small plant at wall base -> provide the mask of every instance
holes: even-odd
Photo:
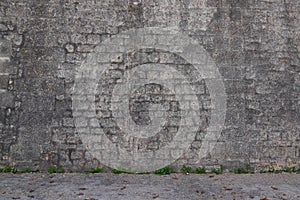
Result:
[[[210,173],[215,174],[222,174],[222,171],[218,169],[212,169]]]
[[[0,167],[0,174],[1,172],[4,173],[15,173],[18,171],[10,166],[5,166],[5,167],[1,169]]]
[[[272,168],[268,170],[261,170],[260,173],[280,173],[284,172],[289,173],[300,173],[300,168],[298,169],[297,169],[294,167],[290,168],[287,168],[279,170],[275,170]]]
[[[206,174],[206,170],[203,166],[202,168],[197,168],[195,171],[196,174]]]
[[[237,174],[246,174],[253,173],[255,172],[251,171],[251,167],[250,164],[246,164],[244,168],[239,168],[231,170],[230,172]]]
[[[283,169],[283,172],[293,173],[298,172],[300,172],[300,167],[298,170],[294,167],[290,168]]]
[[[24,169],[19,171],[16,169],[10,166],[7,166],[3,168],[0,168],[0,174],[1,172],[4,173],[36,173],[40,171],[38,170],[34,170],[27,168]]]
[[[48,168],[48,173],[52,174],[53,173],[65,173],[65,172],[64,168],[60,165],[59,167],[51,166]]]
[[[13,168],[9,166],[8,166],[4,168],[3,171],[3,172],[8,173],[13,172]]]
[[[183,165],[182,169],[181,170],[182,172],[187,173],[195,173],[195,171],[192,167]]]
[[[176,171],[172,168],[168,166],[163,168],[162,168],[155,171],[154,174],[161,175],[168,175],[166,174],[176,173]]]
[[[117,174],[150,174],[150,172],[136,172],[127,170],[119,169],[114,169],[113,168],[112,173]]]
[[[48,169],[48,173],[51,173],[49,174],[54,173],[56,172],[56,168],[54,166],[50,166]]]
[[[248,174],[249,172],[242,168],[239,168],[231,170],[232,173],[239,174]]]
[[[8,166],[4,167],[2,171],[5,173],[9,173],[13,171],[12,167]]]
[[[119,169],[112,169],[112,173],[116,174],[127,173],[129,173],[127,171]]]
[[[222,174],[224,170],[224,166],[222,165],[220,165],[220,169],[213,169],[209,172],[211,173],[214,174]]]

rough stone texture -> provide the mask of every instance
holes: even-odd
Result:
[[[89,0],[52,0],[48,1],[32,0],[1,0],[0,7],[0,165],[12,165],[18,168],[36,168],[45,169],[51,165],[60,165],[70,170],[81,170],[102,165],[101,160],[93,159],[76,133],[72,112],[72,90],[76,70],[94,48],[106,39],[123,31],[134,28],[174,26],[200,43],[213,59],[224,79],[227,96],[227,109],[225,125],[221,136],[212,152],[203,159],[198,159],[202,135],[208,125],[210,111],[213,107],[210,102],[209,95],[204,80],[197,85],[197,94],[202,106],[203,119],[198,124],[204,131],[198,133],[188,152],[172,165],[179,167],[184,164],[198,166],[216,166],[221,164],[228,168],[235,168],[249,163],[258,170],[271,168],[300,167],[300,39],[300,1],[263,0],[210,0],[164,1],[160,0],[140,1],[126,0],[122,1],[106,0],[97,1]],[[163,105],[167,101],[155,100],[153,94],[146,91],[142,96],[132,95],[131,115],[135,122],[141,125],[149,123],[149,108],[152,104]],[[151,52],[139,52],[138,59],[139,63],[165,63],[175,66],[184,64],[169,52],[149,51]],[[161,141],[163,146],[173,138],[171,134],[162,141],[155,138],[145,142],[140,149],[149,150],[158,149]],[[176,101],[172,101],[172,96],[167,89],[159,88],[158,98],[170,97],[169,101],[175,104],[173,110],[169,110],[168,116],[176,116]],[[113,57],[111,63],[116,69],[127,61],[123,51],[122,57]],[[108,135],[112,141],[116,132],[108,131],[116,127],[111,125],[113,120],[104,122],[100,120],[103,126],[107,127]],[[117,70],[109,74],[112,81],[119,76]],[[150,104],[135,100],[141,98],[150,98]],[[169,125],[170,133],[176,133],[176,125]],[[107,84],[106,93],[111,91],[109,82],[101,82]],[[109,115],[109,109],[100,110],[100,113]],[[109,102],[100,102],[103,108]]]

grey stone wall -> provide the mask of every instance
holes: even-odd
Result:
[[[171,165],[178,167],[185,165],[213,167],[223,165],[227,168],[235,168],[249,163],[257,170],[272,168],[300,167],[300,6],[300,2],[295,0],[184,0],[76,0],[0,0],[0,166],[11,165],[17,168],[45,169],[51,165],[61,165],[66,169],[76,171],[106,165],[99,158],[91,154],[79,135],[73,114],[72,99],[76,73],[88,56],[97,53],[97,49],[108,39],[131,29],[154,27],[177,27],[180,32],[200,44],[212,59],[221,75],[225,88],[227,105],[225,123],[213,149],[206,156],[199,155],[204,136],[210,123],[211,115],[214,106],[211,102],[209,89],[204,78],[193,84],[197,90],[196,95],[200,105],[201,120],[197,121],[199,128],[192,143],[186,152]],[[99,117],[97,122],[111,141],[130,151],[130,142],[122,138],[123,130],[115,124],[109,108],[114,84],[125,73],[122,67],[132,58],[138,66],[145,63],[157,65],[165,64],[189,76],[193,73],[193,65],[175,53],[154,49],[139,49],[133,54],[120,51],[119,57],[111,59],[111,71],[98,80],[103,90],[97,93],[96,104]],[[159,116],[148,111],[153,104],[167,109],[168,123],[160,134],[165,135],[144,139],[139,147],[140,151],[154,151],[168,144],[177,132],[180,121],[180,104],[169,89],[153,83],[139,88],[131,95],[129,108],[132,119],[139,127],[148,125]],[[120,43],[115,47],[127,46]],[[176,84],[181,85],[180,79]]]

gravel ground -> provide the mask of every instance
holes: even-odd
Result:
[[[0,174],[0,199],[79,199],[85,200],[131,199],[167,199],[171,200],[198,199],[286,199],[300,199],[300,174],[292,174],[288,173],[276,174],[235,174],[227,173],[220,175],[214,175],[206,174],[202,175],[194,174],[173,174],[164,176],[154,175],[142,175],[120,174],[118,175],[109,173],[95,174],[75,174],[77,173],[64,174],[27,173],[29,174]]]

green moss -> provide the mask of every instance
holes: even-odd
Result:
[[[6,166],[5,168],[4,166],[3,172],[5,173],[9,173],[13,171],[12,167],[8,166]]]
[[[239,168],[231,170],[232,173],[239,174],[248,174],[249,172],[243,168]]]
[[[5,166],[4,168],[0,169],[0,172],[7,173],[15,173],[18,171],[10,166]]]
[[[246,164],[244,168],[239,168],[231,170],[230,172],[237,174],[246,174],[253,173],[255,172],[251,171],[251,166],[250,164]],[[266,173],[263,171],[259,172],[262,173]]]
[[[56,173],[56,168],[54,166],[50,166],[48,169],[48,173],[53,174],[51,173]]]
[[[252,170],[251,169],[251,165],[250,164],[246,164],[245,169],[248,171]]]
[[[287,168],[279,170],[275,170],[271,168],[271,169],[267,170],[263,170],[259,172],[261,173],[280,173],[284,172],[289,173],[298,173],[300,172],[300,168],[298,169],[297,169],[294,167],[290,168]]]
[[[173,173],[176,173],[176,171],[172,168],[168,166],[163,168],[162,168],[155,171],[154,173],[158,175],[165,175]]]
[[[53,173],[65,173],[65,172],[64,168],[60,165],[60,166],[56,168],[55,166],[50,166],[48,169],[48,173],[52,174]]]
[[[195,171],[195,173],[200,174],[206,174],[206,170],[203,166],[202,168],[197,168]]]
[[[297,171],[295,167],[291,168],[287,168],[283,170],[284,172],[293,173],[297,172],[298,170]]]
[[[222,174],[224,170],[224,166],[222,165],[220,165],[220,169],[213,169],[209,172],[211,173],[218,174]]]
[[[121,173],[128,174],[150,174],[150,172],[144,172],[132,171],[120,169],[114,169],[113,168],[112,173],[117,174],[123,174]]]

